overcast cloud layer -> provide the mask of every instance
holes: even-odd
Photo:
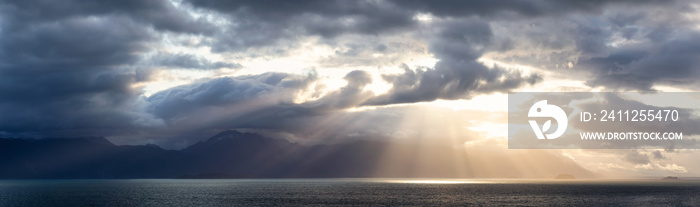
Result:
[[[400,124],[414,107],[385,108],[359,112],[347,111],[356,107],[387,106],[444,100],[469,99],[477,95],[513,91],[540,84],[554,78],[582,81],[589,87],[612,91],[654,91],[659,86],[670,86],[692,90],[698,87],[700,59],[700,35],[697,6],[688,1],[568,1],[531,0],[527,1],[448,1],[435,4],[431,1],[414,0],[404,1],[279,1],[169,0],[100,2],[86,1],[3,1],[0,5],[0,135],[8,137],[105,136],[127,143],[154,142],[172,148],[184,147],[203,138],[202,134],[213,134],[224,129],[242,129],[287,136],[291,139],[389,138],[419,136],[421,132],[407,130],[413,124]],[[245,61],[251,58],[283,59],[312,39],[315,44],[337,49],[335,53],[319,60],[314,69],[306,72],[260,72],[248,70]],[[359,67],[397,68],[398,74],[352,69],[343,72],[347,86],[325,90],[319,72],[336,67],[351,68]],[[146,95],[144,86],[155,82],[179,79],[164,74],[188,74],[188,70],[209,75]],[[408,53],[428,55],[437,60],[434,65],[406,65]],[[511,67],[486,65],[478,60],[485,57],[498,61],[530,66],[542,70],[527,71]],[[383,81],[392,86],[384,94],[367,90],[367,85]],[[435,133],[449,129],[450,125],[436,125]],[[443,116],[451,112],[434,112]],[[321,134],[317,128],[329,129]],[[384,59],[374,58],[379,53]]]

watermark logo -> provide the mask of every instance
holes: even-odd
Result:
[[[508,94],[508,149],[662,149],[666,150],[685,149],[700,149],[700,130],[699,126],[700,120],[700,92],[649,93],[625,92],[514,92]]]
[[[538,139],[555,139],[563,135],[566,130],[568,123],[568,118],[566,114],[563,109],[555,105],[547,104],[547,100],[541,100],[532,105],[528,113],[528,117],[533,118],[553,118],[557,123],[557,129],[553,133],[543,134],[550,129],[552,124],[550,119],[548,120],[540,127],[535,120],[528,120],[532,128]]]

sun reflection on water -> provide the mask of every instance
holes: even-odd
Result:
[[[430,180],[424,179],[396,179],[394,180],[387,180],[384,182],[391,183],[397,183],[418,184],[461,184],[480,183],[486,183],[483,181],[472,180],[458,179],[428,179]]]

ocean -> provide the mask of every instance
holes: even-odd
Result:
[[[422,206],[488,205],[511,206],[575,205],[596,206],[700,206],[700,181],[696,180],[487,180],[448,180],[386,179],[136,179],[134,180],[0,180],[0,206],[281,206],[313,205],[320,206]]]

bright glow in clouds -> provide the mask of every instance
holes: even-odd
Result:
[[[194,45],[202,39],[194,37],[186,37],[180,38],[172,37],[166,39],[169,46],[166,50],[170,53],[191,53],[205,58],[211,61],[222,61],[240,64],[244,66],[239,70],[208,71],[204,70],[163,70],[157,75],[156,80],[146,83],[140,83],[134,87],[144,87],[145,96],[176,86],[186,84],[201,78],[212,78],[230,76],[261,74],[267,72],[277,72],[298,74],[302,75],[313,69],[321,79],[314,87],[322,85],[322,92],[335,91],[348,83],[342,78],[349,72],[355,70],[364,70],[371,74],[373,82],[364,89],[371,91],[377,95],[382,94],[391,89],[392,85],[383,80],[381,74],[398,74],[404,71],[398,65],[391,67],[362,66],[348,67],[325,67],[318,62],[336,55],[337,49],[326,45],[320,44],[318,38],[309,38],[300,44],[300,47],[289,52],[286,56],[278,57],[263,56],[259,57],[247,57],[236,55],[223,56],[211,53],[209,47],[197,47],[194,51],[191,47],[174,44],[183,41]],[[410,68],[433,66],[438,60],[428,54],[413,54],[402,57],[406,60],[405,64]],[[307,99],[312,100],[306,95],[300,95],[296,102],[300,103]],[[375,53],[371,56],[380,59],[385,55]]]

